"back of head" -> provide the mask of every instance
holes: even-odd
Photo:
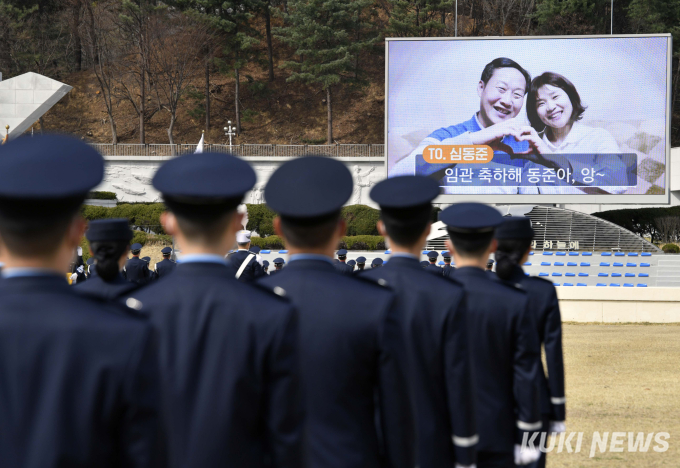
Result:
[[[86,237],[90,243],[90,248],[96,261],[95,267],[98,275],[106,282],[111,282],[119,273],[119,262],[122,257],[127,254],[133,234],[128,224],[128,219],[109,219],[97,220],[90,222]]]
[[[432,202],[439,194],[439,184],[433,179],[421,176],[402,176],[384,180],[375,185],[371,191],[370,196],[381,208],[380,218],[390,239],[395,243],[404,247],[413,247],[421,238],[428,227],[432,210]]]
[[[497,228],[495,235],[498,240],[498,247],[495,254],[496,262],[496,273],[502,279],[509,279],[513,271],[518,265],[530,247],[534,234],[531,224],[530,218],[524,217],[510,217],[504,219],[503,224]]]
[[[20,137],[0,147],[0,236],[9,252],[20,257],[31,258],[45,258],[53,254],[61,243],[74,217],[89,191],[102,181],[104,170],[104,159],[90,146],[74,138],[60,135],[46,135],[33,137]]]
[[[343,163],[324,156],[308,156],[289,161],[280,166],[271,176],[265,189],[265,197],[268,204],[281,217],[281,229],[288,244],[298,248],[318,248],[326,245],[332,237],[337,229],[340,218],[340,210],[352,194],[353,186],[352,175]]]
[[[495,228],[501,224],[503,219],[501,214],[495,209],[487,205],[476,203],[457,203],[447,208],[440,213],[440,220],[445,223],[452,243],[459,256],[478,259],[485,255],[494,237]]]
[[[162,193],[166,206],[176,217],[179,229],[188,240],[195,243],[208,245],[218,242],[222,238],[246,192],[254,186],[256,181],[255,173],[248,163],[232,155],[213,153],[201,153],[181,156],[165,163],[156,173],[153,179],[153,186]]]

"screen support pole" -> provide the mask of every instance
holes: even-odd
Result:
[[[614,0],[611,0],[611,5],[610,10],[611,15],[610,26],[610,35],[613,35],[613,6]]]
[[[455,37],[457,37],[458,23],[458,10],[457,8],[458,0],[456,0],[455,3]]]

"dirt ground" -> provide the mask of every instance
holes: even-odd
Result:
[[[680,467],[680,325],[618,325],[564,324],[564,339],[567,410],[567,432],[584,432],[581,453],[553,452],[548,455],[548,468],[569,467],[625,468]],[[603,433],[623,432],[670,433],[669,448],[665,453],[656,453],[652,448],[658,445],[653,440],[647,453],[629,453],[627,435],[623,440],[624,453],[600,452],[596,450],[594,457],[590,458],[592,435],[596,431]],[[571,444],[575,448],[576,435]]]

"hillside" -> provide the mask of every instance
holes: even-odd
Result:
[[[265,67],[251,66],[241,70],[242,133],[234,143],[285,144],[320,144],[326,141],[326,116],[325,91],[298,83],[286,83],[287,72],[277,68],[275,81],[269,84]],[[384,60],[373,55],[363,63],[368,85],[358,88],[343,86],[334,88],[333,108],[334,122],[334,137],[337,143],[382,143],[384,138]],[[110,127],[94,73],[90,70],[69,74],[63,81],[75,88],[45,115],[44,122],[47,131],[65,132],[80,136],[91,142],[111,143]],[[221,143],[228,141],[223,132],[228,120],[234,121],[234,77],[229,75],[213,73],[211,81],[211,129],[206,134],[206,142]],[[202,94],[196,99],[197,91],[204,89],[203,77],[198,77],[192,82],[196,89],[186,94],[178,112],[174,133],[175,143],[197,143],[205,126],[205,118],[201,115],[203,100]],[[139,143],[138,119],[131,105],[121,101],[116,107],[115,114],[120,143]],[[146,143],[168,143],[167,130],[170,114],[162,109],[153,115],[146,125]],[[34,126],[36,132],[40,127],[37,122]]]

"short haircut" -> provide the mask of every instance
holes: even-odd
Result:
[[[311,220],[307,220],[303,221],[296,218],[281,217],[281,229],[288,244],[292,246],[300,248],[309,247],[315,248],[320,247],[327,243],[337,228],[341,215],[339,211],[317,221]]]
[[[518,63],[511,59],[503,57],[495,59],[487,64],[484,68],[480,79],[486,85],[496,70],[502,68],[514,68],[520,72],[524,77],[526,81],[525,94],[527,93],[532,81],[530,73],[518,64]]]
[[[211,245],[219,242],[227,229],[236,210],[233,210],[228,212],[217,215],[212,219],[200,218],[190,218],[182,214],[174,213],[176,217],[179,228],[185,237],[191,242],[206,245]]]
[[[393,213],[389,210],[382,210],[380,216],[388,235],[396,244],[406,247],[413,247],[423,234],[430,222],[431,209],[431,205],[427,203],[427,206],[414,208],[409,210],[397,210]]]
[[[448,232],[452,243],[458,253],[464,257],[479,257],[485,254],[494,237],[494,230],[481,233],[465,233],[455,232],[449,229]]]
[[[250,241],[243,243],[237,243],[238,246],[243,247],[248,246],[246,245],[250,244]]]
[[[545,85],[550,85],[562,89],[568,96],[573,107],[573,111],[570,120],[573,122],[581,120],[586,108],[582,103],[580,96],[572,82],[565,77],[559,74],[551,72],[546,72],[537,77],[531,82],[530,90],[527,97],[526,110],[528,119],[532,127],[538,131],[542,131],[546,126],[541,120],[538,115],[536,107],[539,89]]]
[[[7,250],[18,256],[31,258],[36,257],[47,257],[54,254],[66,235],[69,227],[77,215],[79,207],[85,198],[78,196],[64,199],[48,200],[19,200],[0,198],[0,234],[6,246]]]

